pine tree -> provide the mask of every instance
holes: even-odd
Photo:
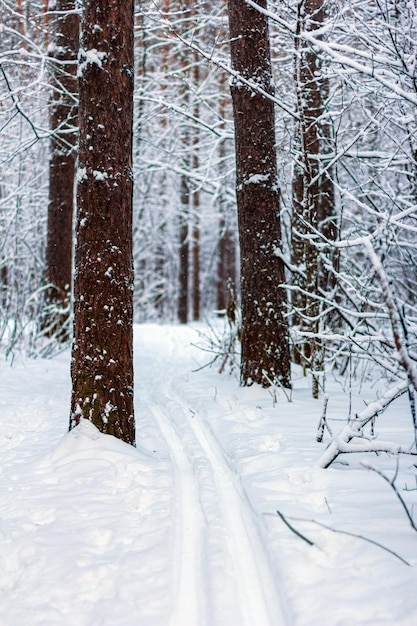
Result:
[[[285,280],[283,263],[279,255],[281,244],[280,211],[280,196],[277,177],[274,104],[268,97],[260,93],[259,89],[272,96],[274,92],[272,78],[268,24],[266,16],[241,0],[228,0],[232,69],[236,72],[231,88],[235,129],[236,173],[236,189],[241,263],[242,341],[241,380],[243,386],[254,382],[267,386],[278,383],[286,387],[290,387],[290,364],[287,321],[285,317],[286,295],[282,286]],[[258,6],[265,8],[267,2],[263,0]]]
[[[51,73],[51,99],[50,103],[51,153],[49,164],[49,194],[45,273],[46,291],[46,308],[42,322],[44,332],[49,335],[54,335],[60,340],[66,341],[69,336],[68,324],[70,307],[69,303],[72,279],[72,251],[73,229],[74,185],[76,154],[77,128],[77,97],[76,64],[79,36],[79,19],[76,13],[74,0],[57,0],[55,8],[56,13],[49,23],[51,34],[49,53]]]
[[[76,260],[74,284],[74,339],[72,353],[72,395],[70,429],[82,418],[90,420],[102,431],[135,445],[135,428],[133,404],[133,344],[132,321],[133,317],[132,224],[132,169],[133,65],[133,0],[86,0],[83,8],[79,71],[79,117],[80,139],[77,199],[78,203]]]

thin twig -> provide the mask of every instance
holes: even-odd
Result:
[[[417,532],[417,526],[416,526],[409,510],[404,500],[398,490],[394,482],[395,478],[391,480],[384,474],[379,470],[373,466],[368,463],[364,462],[363,461],[362,466],[369,470],[373,471],[383,478],[389,485],[393,490],[400,502],[413,529]]]
[[[17,111],[28,123],[32,129],[35,136],[38,141],[40,139],[39,135],[35,126],[28,116],[24,112],[21,108],[19,103],[17,99],[14,95],[8,78],[2,64],[0,62],[0,70],[5,82],[11,98],[15,107]]]
[[[276,511],[277,514],[289,529],[295,534],[302,539],[308,544],[312,546],[315,546],[314,542],[307,538],[298,531],[293,527],[279,510]]]
[[[310,540],[297,531],[287,520],[306,522],[314,524],[332,532],[347,535],[362,540],[378,547],[395,557],[408,566],[412,565],[396,552],[374,540],[359,534],[348,531],[337,529],[312,519],[306,519],[294,517],[286,518],[281,512],[277,510],[278,515],[287,526],[291,530],[310,545],[318,547],[315,543]],[[274,515],[271,513],[264,513],[264,515]]]
[[[322,523],[315,520],[303,520],[308,521],[335,533],[345,534],[346,535],[361,539],[376,546],[389,553],[397,558],[405,564],[411,567],[411,564],[402,557],[392,550],[383,545],[376,541],[359,534],[353,533],[349,531],[342,530],[333,528],[327,525]]]

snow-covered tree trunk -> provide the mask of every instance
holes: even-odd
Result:
[[[185,324],[188,320],[189,296],[189,277],[190,269],[189,258],[190,254],[189,235],[190,190],[188,178],[186,174],[182,174],[180,184],[180,201],[179,224],[179,282],[178,305],[178,318],[179,322]],[[188,138],[183,138],[184,144],[188,151]],[[184,160],[189,163],[187,154]]]
[[[198,188],[193,190],[191,198],[193,214],[192,241],[192,317],[194,321],[200,320],[201,306],[200,275],[200,209],[200,193]],[[193,128],[192,147],[192,171],[198,171],[200,159],[199,154],[199,127]],[[193,56],[192,81],[193,89],[197,92],[201,80],[198,54],[194,51]],[[193,108],[193,115],[195,119],[199,119],[200,113],[200,104],[198,99],[196,99]],[[195,8],[193,13],[195,14]]]
[[[319,373],[323,368],[323,349],[320,341],[315,336],[319,332],[321,308],[318,297],[319,287],[326,288],[327,274],[319,255],[320,231],[329,239],[335,238],[334,217],[334,191],[329,172],[324,170],[325,162],[325,152],[329,152],[329,134],[328,121],[322,120],[325,109],[325,99],[328,94],[328,81],[323,75],[320,59],[309,44],[300,39],[300,33],[305,30],[314,31],[320,28],[325,20],[324,0],[305,0],[298,4],[297,35],[295,42],[295,85],[297,100],[296,148],[298,152],[294,168],[293,191],[292,244],[292,264],[301,270],[294,274],[293,284],[296,289],[293,296],[296,314],[296,323],[314,335],[303,347],[296,360],[308,364],[312,372],[313,396],[317,398],[319,393]]]
[[[75,426],[82,417],[91,421],[102,431],[135,445],[135,428],[133,404],[133,362],[132,303],[133,297],[132,243],[132,166],[133,68],[133,0],[86,0],[83,5],[82,30],[79,57],[79,116],[80,138],[77,201],[78,205],[76,263],[74,286],[74,339],[72,353],[72,397],[70,427]]]
[[[53,9],[57,12],[49,22],[51,29],[51,43],[49,49],[51,76],[50,124],[52,133],[49,169],[49,197],[46,254],[45,280],[48,287],[46,291],[46,308],[42,323],[45,334],[54,335],[61,340],[68,339],[69,300],[72,281],[72,251],[73,229],[74,183],[76,155],[77,123],[77,96],[76,63],[79,39],[79,19],[76,13],[74,0],[57,0]]]
[[[189,173],[192,168],[192,161],[191,157],[192,147],[191,133],[189,124],[183,123],[181,134],[181,143],[183,151],[183,172],[180,178],[180,199],[179,222],[179,266],[178,299],[178,319],[180,323],[187,323],[189,317],[190,295],[190,213],[192,206],[192,195],[190,187]],[[180,96],[184,104],[184,109],[188,110],[190,103],[190,92],[187,84],[190,80],[189,58],[182,53],[180,61],[184,77],[180,90]],[[181,31],[186,31],[193,14],[191,0],[179,0],[177,9],[179,17],[179,27]]]
[[[234,313],[236,284],[236,239],[235,230],[231,222],[231,213],[235,213],[234,208],[227,199],[226,166],[228,155],[228,144],[230,143],[226,137],[227,98],[229,98],[227,76],[221,71],[218,86],[220,93],[218,106],[223,136],[219,142],[218,151],[218,175],[224,181],[219,185],[218,198],[218,206],[219,222],[216,295],[217,310],[223,315],[228,309]]]
[[[236,186],[241,262],[242,339],[241,384],[259,383],[265,386],[278,383],[290,387],[290,365],[287,322],[285,317],[286,295],[282,285],[285,281],[283,264],[279,254],[281,244],[280,211],[280,196],[277,178],[274,105],[272,101],[258,92],[258,86],[272,96],[274,92],[271,67],[268,22],[265,15],[241,0],[228,0],[232,67],[236,74],[231,85],[235,130],[236,172]],[[240,81],[239,76],[253,83],[254,89]],[[258,6],[267,7],[264,0]]]

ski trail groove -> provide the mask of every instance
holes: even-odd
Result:
[[[240,597],[244,611],[242,626],[285,626],[286,621],[280,605],[270,566],[247,499],[240,481],[227,462],[220,446],[211,430],[204,425],[198,412],[192,418],[188,407],[172,388],[172,400],[180,405],[191,429],[199,444],[204,455],[210,462],[215,479],[218,497],[233,548],[236,567],[240,575],[239,584]]]
[[[223,598],[207,597],[207,607],[198,607],[201,600],[202,560],[210,555],[204,555],[208,535],[216,544],[222,542],[221,550],[224,556],[227,573],[210,571],[211,576],[224,576],[224,586],[228,585],[227,575],[232,578],[234,589],[229,590],[234,596],[235,618],[240,626],[282,626],[286,623],[282,614],[269,564],[254,520],[241,485],[224,459],[219,444],[197,416],[193,417],[187,405],[173,391],[167,395],[160,392],[154,397],[150,408],[169,447],[178,473],[178,485],[179,511],[176,524],[182,524],[181,538],[176,541],[175,556],[179,569],[179,576],[176,607],[170,626],[201,626],[209,621],[215,625],[225,623],[216,621],[212,622],[208,614],[211,606],[214,615]],[[208,522],[204,512],[215,503],[218,519],[206,529],[207,536],[202,537],[204,524]],[[208,494],[203,485],[203,480],[212,482],[212,494]],[[213,593],[213,585],[206,585],[205,594]]]
[[[199,607],[201,588],[198,563],[201,557],[201,539],[202,515],[199,506],[199,495],[198,484],[194,475],[193,468],[171,421],[154,401],[149,407],[155,418],[162,434],[170,448],[172,458],[175,468],[176,512],[174,550],[174,563],[177,570],[178,579],[176,584],[174,609],[170,619],[170,626],[196,626],[204,623]]]

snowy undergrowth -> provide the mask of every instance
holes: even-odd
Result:
[[[100,626],[351,626],[414,625],[417,612],[416,580],[417,539],[396,496],[381,477],[360,465],[366,460],[390,477],[395,473],[397,459],[386,455],[343,455],[326,471],[317,466],[324,447],[314,439],[323,403],[311,399],[309,380],[295,374],[292,404],[280,395],[275,404],[267,390],[256,387],[241,389],[233,376],[219,375],[214,368],[200,368],[208,356],[191,345],[196,341],[195,329],[173,326],[142,325],[135,328],[137,450],[97,431],[87,421],[67,434],[70,389],[68,352],[49,360],[15,362],[13,368],[3,364],[0,400],[0,442],[3,463],[0,469],[0,626]],[[411,419],[406,399],[401,397],[378,420],[380,437],[404,444],[412,442]],[[417,514],[416,470],[409,457],[400,459],[396,484],[415,519]],[[335,432],[342,427],[348,411],[348,398],[338,381],[328,382],[328,420]],[[354,412],[375,397],[376,387],[353,397]]]

